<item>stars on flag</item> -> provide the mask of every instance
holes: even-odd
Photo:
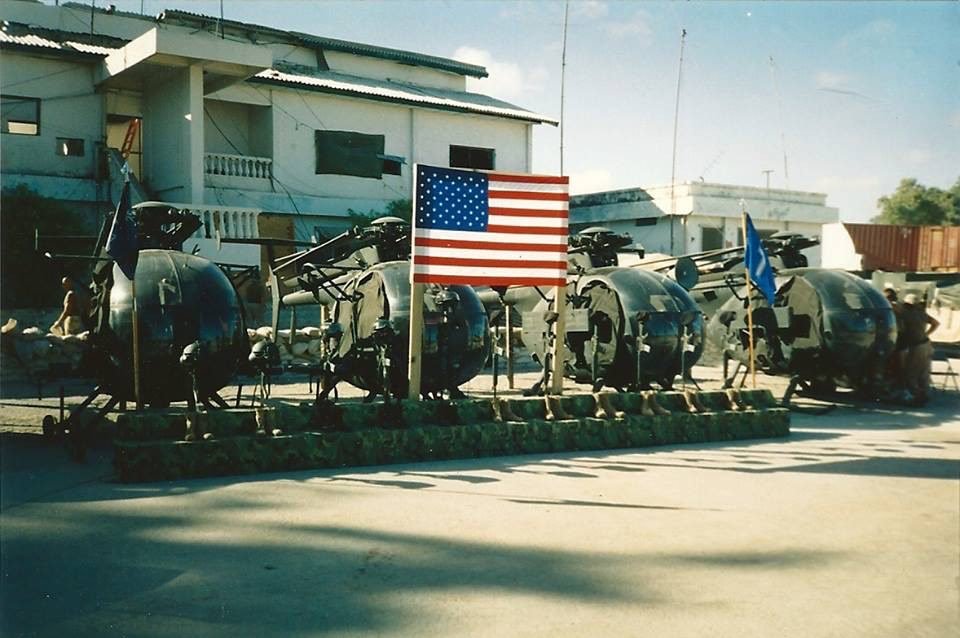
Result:
[[[444,230],[457,230],[481,232],[486,230],[488,218],[488,178],[481,174],[465,174],[461,171],[440,169],[432,167],[422,173],[417,185],[417,227]]]

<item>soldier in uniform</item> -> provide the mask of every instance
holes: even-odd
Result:
[[[904,297],[902,309],[902,322],[906,354],[904,376],[907,390],[916,404],[923,405],[928,399],[931,363],[933,351],[929,336],[939,325],[938,320],[927,313],[925,306],[916,293],[909,293]]]

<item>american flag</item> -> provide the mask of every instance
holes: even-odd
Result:
[[[566,284],[569,190],[568,177],[484,172],[417,165],[415,188],[413,262],[413,282],[420,283],[458,284],[500,286],[519,285],[552,286]]]

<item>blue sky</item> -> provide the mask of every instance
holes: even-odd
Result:
[[[960,2],[607,2],[571,1],[567,45],[564,172],[570,175],[573,192],[669,184],[672,170],[673,132],[681,29],[687,30],[680,94],[676,179],[765,186],[767,168],[771,187],[824,192],[845,221],[866,221],[876,213],[876,198],[893,191],[902,177],[914,177],[926,185],[948,188],[960,177]],[[469,88],[559,118],[564,3],[560,1],[374,0],[277,1],[225,0],[224,15],[231,19],[461,59],[487,66],[491,77],[470,83]],[[559,131],[551,126],[535,127],[534,171],[555,174],[560,168]],[[166,7],[215,15],[220,13],[219,1],[113,0],[119,9],[156,14]]]

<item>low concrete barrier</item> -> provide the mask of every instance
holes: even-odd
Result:
[[[738,392],[615,393],[486,400],[404,402],[393,405],[354,403],[294,406],[281,404],[265,408],[209,411],[192,414],[161,412],[122,413],[118,418],[114,462],[120,481],[133,482],[322,468],[348,467],[489,456],[646,447],[660,445],[788,436],[790,412],[778,406],[769,390],[745,390]]]

